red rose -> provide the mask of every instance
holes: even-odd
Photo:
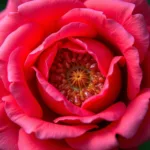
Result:
[[[149,42],[150,20],[149,16],[150,8],[145,0],[40,0],[28,1],[10,0],[6,9],[0,15],[0,99],[0,150],[30,150],[34,149],[41,150],[104,150],[134,148],[146,141],[150,139],[150,80],[150,53]]]

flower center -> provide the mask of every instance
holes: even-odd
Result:
[[[80,89],[81,91],[81,89],[86,87],[89,83],[90,79],[90,75],[86,67],[85,69],[84,66],[79,66],[76,64],[72,64],[72,67],[69,71],[68,69],[67,76],[68,82],[72,88],[73,86],[75,90],[76,87],[76,89]]]
[[[81,106],[84,101],[88,98],[94,95],[99,94],[103,86],[105,80],[99,70],[96,62],[91,55],[87,54],[81,54],[70,51],[66,49],[62,49],[60,50],[59,50],[51,67],[50,72],[49,79],[50,83],[60,91],[69,101],[78,106]]]

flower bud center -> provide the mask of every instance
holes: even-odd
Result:
[[[52,65],[50,69],[49,82],[61,92],[69,101],[78,106],[81,106],[84,101],[88,98],[94,95],[99,94],[103,86],[105,80],[98,68],[97,63],[90,54],[86,53],[87,54],[77,53],[73,52],[66,49],[62,49],[60,50],[59,50]]]

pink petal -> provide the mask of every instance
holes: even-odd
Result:
[[[150,140],[150,118],[149,120],[150,116],[150,106],[149,104],[149,109],[146,115],[139,128],[137,132],[132,138],[128,139],[121,137],[123,138],[119,138],[120,147],[125,148],[137,147],[147,141]]]
[[[18,144],[19,150],[28,150],[26,149],[30,150],[34,149],[39,150],[51,150],[49,149],[56,150],[72,150],[72,149],[68,147],[66,143],[60,140],[59,141],[55,140],[40,140],[36,138],[33,134],[28,134],[21,129],[19,132],[19,137]]]
[[[115,124],[111,124],[103,129],[97,131],[91,132],[89,132],[81,136],[76,138],[72,138],[71,140],[71,138],[66,140],[69,145],[75,149],[86,150],[84,149],[89,150],[104,150],[117,149],[118,145],[119,145],[117,140],[115,136],[115,129],[117,125]]]
[[[29,23],[21,26],[16,30],[7,36],[7,37],[3,43],[0,48],[0,72],[1,72],[0,76],[4,82],[5,87],[8,89],[8,85],[9,85],[7,78],[7,72],[6,67],[7,69],[7,63],[10,53],[17,48],[20,47],[20,46],[25,48],[30,51],[31,50],[41,41],[43,36],[43,32],[41,28],[37,24],[33,23]]]
[[[137,96],[134,100],[130,102],[129,106],[127,108],[126,112],[123,116],[118,125],[118,128],[116,129],[116,133],[128,139],[134,136],[138,130],[143,121],[145,116],[148,111],[150,100],[150,89],[146,89]]]
[[[78,22],[86,24],[94,28],[94,29],[98,30],[99,27],[103,22],[106,18],[106,17],[103,13],[102,11],[92,10],[94,9],[80,8],[75,8],[71,10],[70,10],[61,17],[58,22],[59,27],[63,27],[63,26],[68,24],[72,22]]]
[[[42,110],[39,104],[35,98],[32,94],[28,87],[25,83],[21,82],[15,82],[10,84],[10,91],[13,96],[15,99],[17,103],[24,111],[26,113],[30,116],[41,118],[42,116]]]
[[[77,137],[82,135],[89,130],[98,127],[94,125],[90,125],[72,126],[60,125],[48,122],[35,118],[30,117],[25,114],[18,106],[12,96],[8,96],[3,98],[4,102],[5,100],[5,108],[6,112],[10,119],[24,129],[25,132],[29,134],[34,133],[37,138],[40,139],[60,139]]]
[[[49,0],[51,1],[45,0],[35,0],[37,1],[28,2],[24,4],[20,5],[18,9],[19,13],[27,18],[29,18],[34,22],[36,22],[41,25],[44,26],[45,30],[47,30],[48,32],[52,32],[56,30],[57,29],[56,24],[56,20],[57,20],[64,14],[68,11],[74,8],[79,7],[84,7],[84,6],[80,1],[68,0]]]
[[[37,67],[38,69],[46,79],[48,79],[49,73],[49,71],[54,60],[57,53],[58,48],[59,50],[58,44],[57,44],[53,45],[53,46],[49,48],[41,54],[38,60],[37,61]]]
[[[36,117],[41,117],[42,115],[42,111],[40,106],[37,101],[32,94],[27,84],[24,76],[23,67],[23,62],[27,54],[26,49],[15,49],[11,54],[9,58],[8,65],[8,79],[10,83],[9,90],[13,96],[16,100],[19,106],[29,115]]]
[[[82,108],[93,111],[94,112],[98,112],[114,102],[116,99],[120,91],[121,85],[121,76],[119,68],[117,63],[121,62],[123,61],[124,63],[123,57],[121,57],[117,56],[119,57],[114,57],[114,58],[111,63],[110,66],[107,76],[105,81],[104,86],[102,90],[99,94],[88,99],[83,103]]]
[[[18,150],[18,131],[19,131],[18,127],[9,120],[5,112],[3,104],[0,99],[0,148],[1,150],[5,150],[9,149]]]
[[[85,117],[75,116],[69,116],[59,117],[54,120],[55,123],[62,122],[60,123],[75,124],[82,124],[80,123],[87,124],[91,124],[91,123],[93,124],[101,122],[102,120],[113,121],[118,120],[124,113],[126,109],[126,107],[124,103],[120,102],[117,103],[112,105],[105,110],[97,114],[90,116]]]
[[[91,9],[79,8],[75,8],[75,9],[68,11],[65,15],[60,18],[59,22],[59,26],[63,27],[63,26],[72,22],[81,22],[88,25],[93,27],[98,33],[101,37],[105,39],[109,42],[117,47],[123,54],[123,52],[134,44],[134,39],[132,35],[126,31],[122,25],[111,19],[107,19],[105,15],[100,11],[93,10]],[[120,4],[120,1],[116,1],[119,2]],[[86,2],[88,2],[87,0]],[[122,4],[122,1],[121,2]]]
[[[0,21],[0,45],[1,45],[8,35],[15,30],[20,26],[27,22],[27,19],[23,18],[22,17],[19,13],[15,12],[12,12],[10,13]]]
[[[125,0],[123,1],[129,2],[135,4],[134,14],[140,14],[144,15],[146,21],[148,25],[150,25],[150,21],[149,17],[150,11],[150,7],[147,0]]]
[[[5,16],[10,12],[16,12],[19,5],[27,1],[31,1],[29,0],[20,0],[22,1],[18,0],[8,0],[6,8],[1,12],[0,13],[0,19],[1,19]]]
[[[111,18],[115,20],[120,23],[122,23],[130,17],[130,14],[131,16],[134,8],[134,5],[130,3],[127,3],[123,1],[117,0],[99,0],[101,1],[93,0],[86,0],[84,3],[86,7],[101,11],[109,18]]]
[[[38,85],[40,93],[42,96],[43,100],[47,105],[50,109],[59,114],[64,115],[72,115],[85,116],[92,115],[93,113],[89,111],[88,111],[76,106],[67,100],[57,89],[45,80],[40,72],[36,69],[34,69],[36,72],[36,76],[38,81]]]
[[[124,52],[124,54],[126,61],[127,65],[128,81],[128,86],[127,90],[129,99],[132,100],[134,99],[139,92],[140,91],[140,87],[142,79],[142,71],[140,65],[139,59],[139,55],[137,49],[133,47],[128,49]]]
[[[95,40],[90,39],[86,38],[82,38],[78,39],[82,42],[83,42],[85,48],[88,53],[94,57],[98,64],[99,69],[105,77],[107,75],[110,64],[113,58],[113,56],[109,49],[104,45],[100,42],[98,42]]]
[[[66,48],[72,51],[72,52],[85,54],[87,51],[85,50],[86,48],[85,44],[80,40],[77,38],[69,37],[67,41],[64,43],[63,44],[61,47],[64,48]]]
[[[141,63],[143,61],[145,56],[148,49],[149,43],[149,35],[146,24],[144,18],[141,14],[135,14],[137,15],[130,16],[130,18],[126,21],[125,21],[123,26],[124,26],[127,31],[131,34],[132,34],[135,40],[135,46],[138,50]]]
[[[73,22],[71,23],[70,23],[62,27],[59,31],[52,34],[45,40],[44,44],[45,48],[47,48],[53,44],[53,43],[68,37],[78,36],[79,37],[96,37],[97,33],[95,29],[94,29],[90,26],[86,24],[78,22]]]
[[[20,46],[22,47],[26,47],[26,48],[31,50],[42,40],[43,36],[43,32],[42,28],[38,25],[34,23],[27,23],[29,24],[25,24],[21,26],[13,32],[10,34],[9,35],[5,40],[2,45],[0,51],[0,59],[5,60],[5,61],[8,60],[9,54],[15,49]]]

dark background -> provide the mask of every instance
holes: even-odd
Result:
[[[150,150],[150,141],[145,143],[139,147],[139,150]],[[5,8],[7,1],[8,0],[0,0],[0,10],[3,10]],[[150,4],[150,0],[148,0],[149,5]]]

